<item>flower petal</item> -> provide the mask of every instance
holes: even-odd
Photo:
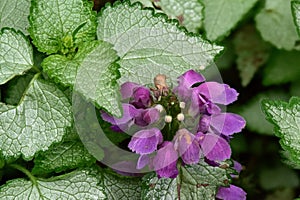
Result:
[[[226,140],[219,136],[215,134],[210,133],[204,134],[200,132],[195,136],[199,139],[200,146],[202,150],[204,156],[208,159],[214,161],[223,161],[230,158],[231,156],[231,150],[230,146]]]
[[[195,164],[199,162],[200,156],[200,147],[198,142],[193,134],[191,133],[186,129],[179,129],[174,137],[174,147],[178,152],[185,164]]]
[[[121,87],[120,91],[121,93],[122,99],[127,99],[132,97],[135,89],[138,87],[141,87],[141,85],[131,82],[126,82],[122,84]]]
[[[219,113],[221,114],[212,115],[211,117],[210,126],[220,133],[221,133],[227,136],[231,135],[235,133],[241,132],[241,130],[245,127],[246,123],[246,121],[239,115],[231,113]]]
[[[140,155],[140,156],[137,163],[137,169],[141,169],[145,167],[145,166],[149,164],[150,160],[149,155],[145,154],[144,154]]]
[[[246,192],[242,189],[236,186],[232,185],[229,186],[231,187],[220,187],[216,196],[218,198],[224,200],[246,200]]]
[[[175,150],[172,142],[164,142],[162,146],[164,146],[158,150],[156,155],[153,160],[153,164],[152,164],[160,179],[162,177],[169,178],[175,178],[178,174],[178,170],[176,165],[178,157],[176,150]]]
[[[131,82],[125,82],[125,83],[121,85],[121,89],[120,90],[123,101],[125,99],[130,99],[129,103],[133,105],[137,108],[145,108],[150,106],[151,102],[151,97],[150,90],[147,88],[141,85]]]
[[[237,93],[235,89],[231,88],[226,84],[222,84],[215,82],[206,82],[197,87],[198,92],[203,95],[207,97],[211,102],[219,104],[227,105],[237,100],[238,93]]]
[[[160,117],[160,113],[158,109],[154,108],[151,108],[147,109],[139,109],[140,113],[135,119],[135,123],[140,126],[147,126],[157,121]]]
[[[130,149],[134,152],[135,152],[139,154],[149,154],[153,152],[157,149],[157,145],[161,142],[162,142],[162,135],[159,129],[155,128],[150,128],[152,129],[141,130],[135,133],[131,139],[131,140],[128,145],[129,149]]]

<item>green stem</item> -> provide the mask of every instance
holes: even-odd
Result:
[[[25,168],[24,167],[17,164],[11,164],[8,166],[10,166],[22,172],[27,175],[34,185],[37,185],[37,181],[35,177]]]
[[[33,65],[33,67],[31,69],[37,73],[40,73],[41,71],[37,66]]]

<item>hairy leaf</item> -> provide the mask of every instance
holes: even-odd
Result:
[[[116,116],[121,116],[120,100],[121,102],[119,87],[116,80],[120,77],[118,69],[119,67],[115,62],[118,58],[116,52],[112,49],[112,45],[106,42],[99,42],[98,46],[94,48],[92,52],[86,56],[82,62],[77,74],[75,86],[76,90],[82,94],[88,99],[107,110],[110,113]]]
[[[206,32],[206,36],[209,40],[214,41],[219,40],[228,35],[231,29],[233,29],[236,25],[243,17],[253,7],[257,0],[202,0],[204,5],[204,28]]]
[[[178,0],[162,0],[158,1],[153,1],[156,6],[161,8],[163,12],[169,16],[169,18],[174,19],[178,19],[181,25],[182,25],[186,27],[188,31],[193,32],[198,32],[202,25],[203,16],[202,15],[203,6],[202,5],[199,0],[188,0],[184,1]]]
[[[102,182],[104,190],[107,196],[107,199],[114,200],[140,200],[141,198],[141,192],[140,179],[136,178],[126,177],[122,177],[119,175],[115,175],[110,172],[107,170],[103,170],[101,182]]]
[[[28,30],[29,24],[28,18],[30,11],[30,0],[1,0],[0,3],[0,14],[1,12],[0,19],[0,29],[4,28],[2,27],[8,27],[16,29],[14,30],[19,30],[23,32],[23,33],[27,35],[28,34]]]
[[[106,199],[106,197],[103,191],[103,187],[100,186],[98,177],[99,175],[96,170],[90,169],[85,169],[72,172],[68,174],[63,175],[47,179],[38,179],[33,182],[25,179],[16,179],[8,181],[6,184],[0,187],[0,199],[13,199],[17,200],[32,199],[36,200],[51,199],[95,199],[99,200]]]
[[[95,47],[99,45],[99,41],[94,41],[90,42],[86,42],[79,47],[77,52],[73,58],[69,58],[63,55],[55,54],[57,55],[51,55],[43,60],[42,64],[41,64],[44,70],[49,76],[51,78],[57,83],[63,84],[65,86],[72,86],[74,85],[78,69],[81,63],[87,54],[91,52]]]
[[[131,5],[127,0],[123,3],[117,2],[112,6],[108,5],[102,11],[99,16],[97,34],[98,39],[112,43],[120,58],[120,62],[119,60],[121,77],[119,82],[123,83],[127,81],[131,81],[143,84],[147,84],[152,83],[154,77],[158,74],[166,74],[170,82],[176,82],[176,79],[179,75],[192,68],[198,70],[203,68],[211,63],[213,59],[223,48],[211,44],[205,41],[200,37],[196,35],[187,34],[184,30],[179,28],[176,22],[167,20],[165,14],[154,15],[154,11],[150,9],[142,9],[140,4],[135,4]]]
[[[291,162],[298,166],[299,169],[300,164],[299,160],[300,154],[300,126],[299,128],[300,120],[300,97],[292,97],[288,103],[282,101],[278,101],[264,100],[262,103],[262,107],[266,115],[267,120],[275,126],[274,130],[276,136],[280,137],[280,143],[282,147],[286,152],[288,156],[287,158],[291,160]]]
[[[39,153],[35,158],[34,161],[35,164],[33,170],[32,168],[32,173],[37,174],[46,174],[54,171],[54,172],[58,173],[62,171],[73,169],[80,167],[90,166],[96,162],[96,159],[91,155],[89,153],[85,148],[83,144],[79,141],[71,141],[69,142],[65,142],[60,144],[56,144],[50,147],[47,151]]]
[[[202,160],[198,165],[193,165],[181,167],[181,173],[175,179],[163,178],[159,179],[155,176],[151,175],[146,176],[143,182],[142,199],[146,200],[153,199],[160,199],[164,200],[175,199],[194,200],[201,199],[209,199],[214,200],[217,190],[219,186],[224,186],[228,185],[229,181],[228,174],[227,170],[217,167],[210,166]]]
[[[92,9],[92,2],[85,0],[59,0],[55,1],[41,0],[33,0],[32,3],[30,18],[30,27],[29,31],[34,43],[40,51],[49,54],[60,52],[64,54],[69,53],[74,53],[77,47],[81,42],[95,40],[96,22],[96,13]]]
[[[17,157],[21,155],[27,160],[31,159],[37,151],[43,150],[47,150],[52,143],[61,141],[65,131],[65,127],[71,126],[71,106],[65,95],[54,85],[48,82],[38,79],[39,73],[31,81],[20,102],[17,106],[12,106],[1,103],[0,106],[0,149],[5,157]]]
[[[8,29],[6,28],[1,30],[0,35],[0,85],[5,83],[10,80],[17,75],[21,75],[22,74],[33,66],[33,55],[32,48],[29,42],[21,32],[17,32],[13,29]]]
[[[290,5],[291,0],[266,0],[264,8],[256,15],[255,19],[257,28],[260,32],[263,39],[269,42],[278,48],[281,49],[291,50],[294,49],[297,40],[299,40],[299,37],[297,33],[296,28],[293,21],[291,10],[291,3]]]

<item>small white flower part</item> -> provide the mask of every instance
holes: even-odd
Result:
[[[185,102],[180,102],[179,105],[181,109],[184,109],[186,105]]]
[[[171,101],[171,105],[174,105],[176,103],[172,102]]]
[[[199,69],[201,70],[203,70],[207,67],[203,66],[200,66]]]
[[[179,121],[183,121],[184,119],[184,114],[183,113],[179,113],[177,116],[177,120]]]
[[[160,113],[164,110],[163,106],[161,104],[157,104],[155,107]]]
[[[165,118],[165,122],[167,123],[171,123],[172,121],[172,116],[168,115],[166,115]]]

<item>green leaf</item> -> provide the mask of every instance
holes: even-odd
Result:
[[[96,170],[86,169],[72,172],[68,174],[63,175],[47,179],[38,179],[34,182],[29,181],[25,179],[16,179],[8,181],[6,184],[0,187],[0,199],[13,199],[17,200],[32,199],[36,200],[49,199],[100,199],[106,199],[103,189],[99,184],[98,174]]]
[[[237,65],[240,72],[240,76],[242,81],[242,86],[247,86],[250,82],[254,75],[259,69],[259,68],[265,64],[269,57],[269,52],[270,48],[268,44],[263,41],[255,29],[255,27],[251,25],[247,25],[240,29],[238,31],[234,36],[233,40],[235,51],[237,55]]]
[[[51,78],[57,83],[63,84],[65,86],[73,86],[75,82],[77,72],[78,68],[83,60],[87,54],[91,52],[95,47],[99,45],[99,41],[93,41],[91,42],[87,42],[83,43],[79,48],[78,46],[78,51],[73,58],[69,58],[65,57],[67,56],[55,54],[57,55],[51,55],[43,60],[42,64],[41,64],[44,70],[49,76]]]
[[[265,91],[262,93],[257,94],[256,96],[250,99],[247,103],[237,110],[237,111],[240,115],[244,117],[247,123],[246,125],[247,129],[253,132],[254,132],[266,135],[274,135],[273,132],[273,128],[271,124],[265,119],[265,115],[261,109],[261,102],[263,99],[278,100],[288,100],[289,96],[287,93],[279,90],[271,90],[269,91]]]
[[[103,40],[111,43],[121,59],[119,60],[121,77],[119,81],[121,83],[129,81],[145,84],[152,83],[154,77],[158,74],[166,74],[170,82],[176,83],[177,77],[186,71],[192,68],[197,70],[202,69],[211,63],[213,59],[222,49],[222,47],[211,44],[203,40],[200,36],[196,35],[187,34],[185,30],[178,28],[178,22],[167,20],[165,15],[159,14],[154,15],[153,9],[142,9],[140,4],[135,4],[131,5],[127,0],[123,3],[117,2],[113,6],[107,5],[99,15],[98,22],[97,36],[99,40]]]
[[[22,74],[33,66],[33,55],[32,48],[29,42],[21,32],[6,28],[1,30],[0,35],[0,85],[5,83],[17,75],[21,75]]]
[[[6,87],[5,100],[6,103],[12,105],[17,105],[19,102],[30,82],[34,75],[32,74],[25,74],[25,75],[17,77],[8,82]]]
[[[117,83],[117,79],[120,77],[118,69],[119,67],[115,62],[118,58],[117,53],[112,49],[112,45],[106,42],[99,41],[98,46],[94,48],[92,52],[85,57],[80,66],[77,74],[75,86],[75,90],[79,92],[84,95],[86,99],[90,100],[95,103],[97,106],[105,108],[108,112],[116,116],[121,116],[121,106],[120,104],[121,100],[119,92],[119,86]]]
[[[300,126],[299,128],[300,120],[300,97],[292,97],[289,103],[282,101],[278,101],[264,100],[262,103],[262,107],[265,113],[267,120],[272,123],[275,127],[275,135],[280,137],[280,143],[283,149],[287,152],[288,158],[294,163],[300,166]]]
[[[256,24],[257,29],[260,31],[261,35],[264,40],[269,42],[275,46],[280,49],[293,50],[299,37],[296,30],[292,17],[290,0],[266,0],[264,8],[257,14],[255,18]]]
[[[169,16],[169,18],[174,19],[178,19],[181,25],[185,26],[189,32],[198,32],[202,25],[203,16],[202,15],[203,6],[202,5],[199,0],[189,0],[185,1],[179,0],[161,0],[159,1],[154,1],[154,4],[158,7],[160,7],[163,12]]]
[[[136,178],[127,177],[123,177],[119,175],[116,175],[112,173],[107,170],[103,170],[102,177],[102,182],[104,190],[107,196],[107,199],[112,200],[140,200],[141,198],[141,187],[140,185],[141,183],[140,179]]]
[[[198,165],[188,165],[181,167],[181,171],[179,175],[175,179],[163,178],[159,179],[155,176],[148,175],[144,178],[142,192],[142,200],[155,199],[162,199],[160,200],[175,199],[193,200],[202,199],[208,199],[214,200],[218,187],[225,186],[229,184],[229,176],[227,170],[219,167],[214,167],[209,165],[202,160]]]
[[[300,63],[300,52],[298,51],[274,51],[272,54],[266,67],[265,67],[263,79],[263,84],[266,85],[281,84],[294,81],[299,80],[300,72],[299,61]]]
[[[300,1],[298,0],[292,0],[291,3],[292,7],[292,11],[294,22],[296,26],[298,33],[299,37],[300,35]]]
[[[31,10],[30,19],[30,27],[29,31],[35,45],[38,47],[39,51],[49,54],[60,52],[64,54],[69,53],[74,53],[79,44],[86,41],[90,41],[95,39],[96,26],[96,13],[92,9],[93,5],[91,1],[85,0],[59,0],[55,1],[41,0],[33,0]]]
[[[30,0],[1,0],[0,3],[0,14],[1,12],[0,21],[0,29],[4,28],[5,27],[10,27],[16,29],[14,30],[19,30],[23,32],[23,33],[27,35],[28,33],[27,28],[28,30],[29,24],[28,18],[30,11]]]
[[[68,100],[63,93],[54,85],[48,82],[38,79],[39,74],[37,74],[30,83],[18,106],[12,106],[1,103],[0,106],[0,149],[3,153],[4,157],[16,157],[23,155],[24,160],[30,160],[38,150],[47,150],[52,143],[61,141],[65,131],[65,127],[71,126],[71,106]]]
[[[35,157],[34,162],[35,164],[32,170],[32,174],[46,174],[54,171],[54,172],[58,173],[64,171],[77,168],[78,167],[82,167],[89,166],[95,163],[96,159],[91,155],[89,153],[85,148],[83,144],[79,141],[74,141],[70,142],[65,142],[60,144],[56,144],[50,147],[47,151],[41,152]]]
[[[224,37],[230,34],[230,32],[237,24],[250,10],[255,4],[258,0],[202,0],[204,7],[204,28],[206,32],[206,36],[209,40],[213,41],[220,40]]]

